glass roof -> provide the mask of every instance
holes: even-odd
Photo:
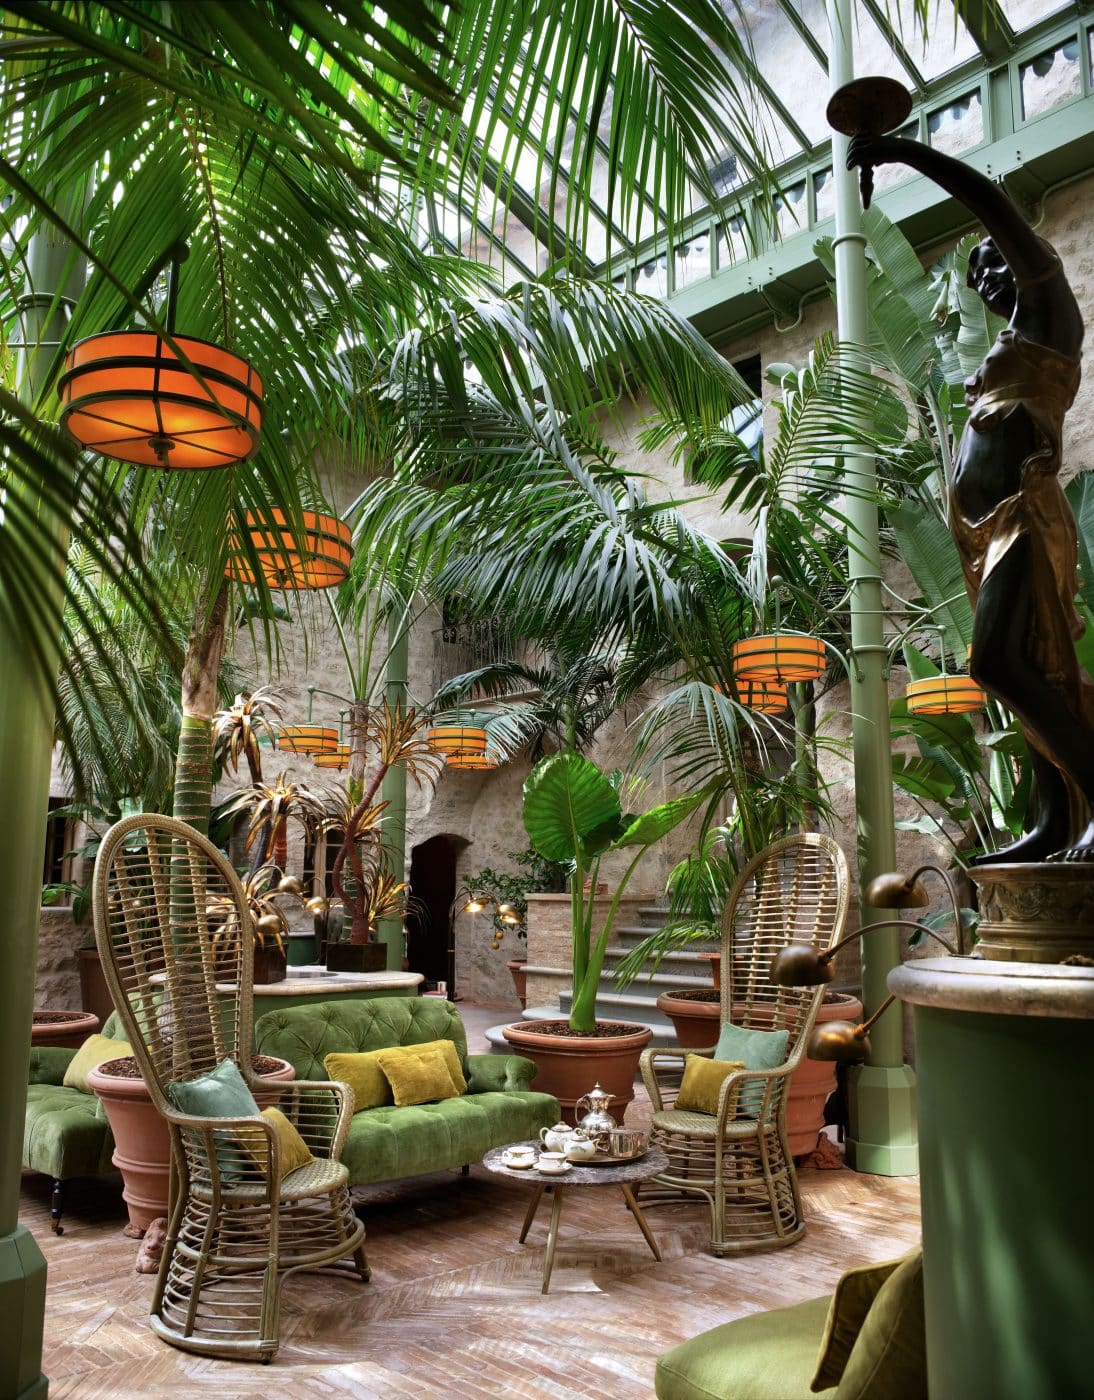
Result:
[[[600,114],[594,154],[587,178],[593,197],[587,224],[567,230],[567,183],[578,118],[540,95],[532,117],[539,131],[547,118],[563,130],[556,144],[563,174],[552,188],[550,172],[527,153],[513,163],[500,136],[494,135],[487,150],[498,172],[493,186],[426,211],[422,229],[435,241],[498,267],[505,282],[541,273],[569,249],[575,270],[592,273],[609,258],[627,255],[663,228],[666,220],[646,190],[609,190],[606,153],[612,117],[611,91]],[[757,131],[762,131],[772,166],[812,153],[829,137],[824,114],[829,92],[826,0],[722,0],[734,24],[753,51],[762,80],[754,94]],[[943,0],[925,35],[914,18],[913,0],[853,0],[853,48],[855,73],[884,74],[908,85],[921,99],[952,72],[982,54],[985,62],[998,60],[1000,45],[1008,51],[1017,33],[1075,5],[1057,0],[983,0],[971,6],[991,32],[979,40]],[[983,124],[947,107],[945,97],[932,117],[932,138],[940,147],[982,139]],[[710,172],[716,187],[728,196],[750,178],[747,162],[740,152],[728,148]],[[701,276],[712,255],[706,241],[700,247],[685,243],[676,250],[677,282]],[[667,258],[652,252],[639,256],[635,286],[664,293]],[[490,92],[491,102],[513,105],[525,98],[518,68],[506,93]],[[777,221],[784,237],[793,226],[785,200]],[[473,125],[473,102],[469,99],[464,120]],[[697,190],[693,196],[694,213],[703,208]],[[947,123],[962,127],[951,140]]]

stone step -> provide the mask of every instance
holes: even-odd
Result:
[[[709,974],[694,975],[694,964],[684,964],[690,970],[686,972],[677,971],[674,966],[663,967],[652,978],[642,974],[621,993],[606,967],[597,996],[610,994],[630,996],[635,1001],[653,1003],[662,992],[674,988],[693,990],[710,988],[712,984]],[[571,969],[560,969],[529,964],[527,969],[529,974],[550,978],[558,983],[561,988],[568,985],[571,979]]]
[[[623,946],[632,947],[645,939],[664,924],[647,926],[631,924],[616,924],[613,929],[613,939]],[[687,944],[686,948],[692,952],[705,951],[713,952],[721,950],[717,939],[708,941],[700,941]]]

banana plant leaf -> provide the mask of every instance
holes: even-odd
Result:
[[[704,802],[708,794],[706,789],[697,793],[661,804],[640,815],[632,818],[622,833],[613,841],[611,849],[618,849],[635,846],[644,847],[654,844],[674,829]]]
[[[573,752],[562,752],[545,759],[532,771],[524,786],[524,822],[530,841],[541,856],[559,862],[584,861],[604,850],[621,834],[622,818],[619,796],[611,781],[595,764]]]
[[[946,647],[963,665],[967,647],[971,644],[973,621],[959,556],[951,535],[944,522],[917,506],[910,505],[889,509],[888,519],[900,551],[937,623],[945,628]],[[938,673],[927,671],[924,675]]]

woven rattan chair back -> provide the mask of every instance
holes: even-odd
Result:
[[[189,1080],[207,1073],[230,1056],[249,1079],[252,1021],[253,932],[251,920],[241,882],[224,856],[203,836],[180,821],[154,814],[139,814],[116,823],[104,839],[95,865],[93,907],[97,942],[107,984],[148,1088],[161,1112],[167,1103],[167,1087],[172,1081]]]
[[[724,912],[720,1019],[753,1029],[785,1029],[789,1032],[788,1060],[799,1056],[824,991],[821,987],[787,988],[774,985],[769,976],[773,956],[790,941],[810,945],[821,952],[837,940],[847,914],[850,889],[847,861],[837,843],[826,834],[806,833],[785,837],[766,848],[744,868],[732,890]]]

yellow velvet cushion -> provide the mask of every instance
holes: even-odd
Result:
[[[347,1083],[353,1091],[355,1112],[394,1103],[390,1085],[378,1062],[378,1057],[384,1050],[359,1053],[330,1053],[324,1059],[323,1063],[329,1079]]]
[[[115,1039],[96,1033],[88,1037],[77,1050],[67,1067],[63,1079],[63,1085],[88,1093],[92,1092],[87,1081],[87,1072],[110,1060],[132,1055],[131,1045],[126,1040]]]
[[[729,1075],[746,1067],[741,1061],[721,1061],[690,1054],[685,1057],[685,1070],[675,1104],[676,1109],[712,1114],[717,1114],[719,1093],[722,1084]]]
[[[462,1091],[455,1081],[451,1072],[449,1055],[439,1045],[452,1042],[432,1042],[423,1045],[394,1047],[388,1050],[377,1052],[378,1061],[391,1086],[396,1106],[408,1106],[458,1097]]]
[[[273,1125],[278,1142],[282,1177],[315,1159],[294,1124],[278,1108],[270,1107],[261,1111],[261,1116]],[[263,1174],[268,1173],[268,1138],[258,1131],[240,1133],[241,1146]]]

